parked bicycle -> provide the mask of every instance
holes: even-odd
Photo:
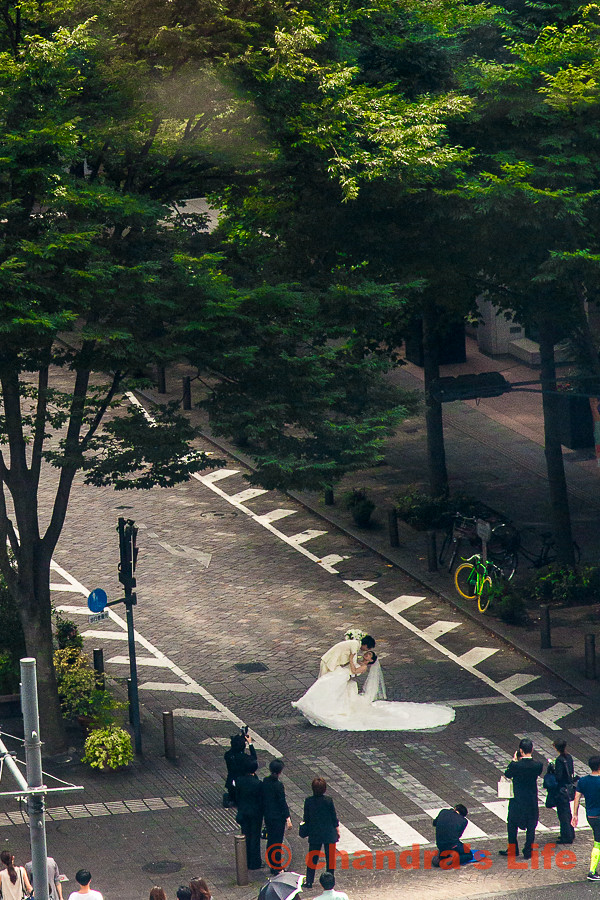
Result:
[[[542,542],[541,547],[537,553],[528,550],[519,543],[517,550],[517,564],[519,554],[529,561],[534,568],[542,568],[556,561],[558,557],[556,546],[556,541],[551,531],[541,533]],[[581,551],[577,543],[573,540],[573,546],[575,561],[578,564],[581,560]]]
[[[501,571],[504,578],[509,581],[514,574],[517,564],[516,550],[520,541],[518,530],[508,523],[498,521],[492,525],[490,539],[487,545],[487,555]],[[466,540],[474,548],[481,551],[481,541],[477,533],[477,517],[469,517],[457,512],[453,518],[452,525],[445,536],[440,549],[439,560],[441,565],[447,565],[448,571],[451,571],[460,547]]]
[[[483,560],[481,554],[475,554],[457,567],[454,577],[455,585],[459,594],[466,599],[477,599],[479,612],[484,613],[487,609],[491,599],[491,592],[493,585],[493,579],[503,577],[501,569],[490,559]]]

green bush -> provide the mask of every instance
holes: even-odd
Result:
[[[116,702],[109,691],[99,685],[96,672],[91,668],[87,659],[78,647],[69,647],[55,651],[54,664],[61,707],[64,717],[71,719],[82,717],[90,718],[96,725],[106,726],[114,721],[114,711],[122,707],[122,704]]]
[[[70,647],[83,649],[83,639],[79,632],[75,622],[65,618],[58,612],[55,614],[56,634],[56,638],[59,649],[65,649]]]
[[[108,768],[115,769],[126,766],[132,761],[134,756],[130,737],[127,731],[116,725],[112,724],[105,727],[91,731],[85,742],[84,748],[85,752],[82,761],[87,763],[93,768],[104,770]]]
[[[588,566],[574,569],[558,565],[554,565],[541,570],[534,575],[527,586],[530,598],[537,603],[545,603],[569,606],[594,604],[600,602],[600,567]]]
[[[343,501],[346,508],[350,511],[354,521],[359,527],[367,527],[370,522],[371,515],[375,508],[375,504],[370,500],[365,490],[361,489],[354,489],[343,496]]]
[[[487,611],[508,624],[520,626],[526,626],[529,622],[529,617],[523,597],[524,595],[522,590],[509,583],[495,582],[490,592],[490,605]]]

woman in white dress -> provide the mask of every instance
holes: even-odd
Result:
[[[292,703],[313,725],[320,725],[335,730],[358,731],[385,730],[418,730],[435,728],[449,724],[454,719],[455,713],[453,709],[443,705],[387,701],[384,680],[380,664],[374,651],[365,651],[360,664],[356,665],[352,655],[349,666],[342,666],[320,677],[298,701]],[[363,691],[359,695],[356,677],[368,672]]]

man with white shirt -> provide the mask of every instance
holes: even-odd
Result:
[[[103,900],[102,894],[98,891],[91,889],[89,886],[91,879],[91,873],[87,870],[81,869],[76,873],[75,878],[76,881],[80,886],[78,891],[72,892],[69,896],[68,900]]]
[[[365,635],[361,641],[354,639],[348,639],[338,642],[324,654],[321,658],[319,678],[341,666],[348,665],[352,656],[356,657],[359,651],[364,652],[368,650],[372,650],[375,646],[375,640],[369,635]]]
[[[317,900],[349,900],[347,893],[336,891],[334,890],[335,884],[335,878],[333,872],[325,871],[320,877],[319,881],[323,889],[323,893],[314,899]]]

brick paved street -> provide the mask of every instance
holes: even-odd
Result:
[[[504,895],[536,884],[578,880],[585,875],[591,832],[582,829],[575,844],[579,858],[574,870],[508,871],[496,856],[505,836],[504,809],[496,794],[496,782],[522,734],[531,736],[545,758],[554,738],[564,734],[574,755],[584,762],[600,742],[593,702],[495,638],[407,576],[277,491],[238,496],[249,488],[239,463],[227,460],[228,474],[207,475],[168,491],[123,492],[85,487],[79,477],[55,560],[54,599],[82,624],[87,650],[102,646],[108,673],[119,680],[128,675],[120,606],[107,621],[88,626],[84,593],[102,586],[112,599],[118,597],[116,517],[123,514],[139,524],[138,605],[136,611],[145,755],[123,774],[90,774],[72,754],[71,761],[47,765],[53,775],[85,785],[85,792],[49,800],[49,808],[61,807],[48,824],[49,849],[70,877],[79,866],[89,864],[97,889],[122,900],[145,897],[153,883],[163,884],[171,897],[179,882],[201,873],[214,888],[216,898],[255,898],[258,887],[236,888],[233,867],[234,814],[220,808],[224,769],[222,754],[238,721],[247,722],[256,733],[262,769],[276,751],[287,761],[284,777],[295,826],[290,841],[296,868],[306,845],[296,836],[302,801],[316,772],[326,776],[344,831],[340,848],[407,851],[416,831],[424,845],[432,841],[431,812],[442,805],[465,802],[475,829],[474,846],[494,852],[487,872],[469,866],[458,872],[399,870],[395,872],[341,871],[337,885],[355,900],[403,894],[418,897]],[[319,656],[351,626],[368,630],[377,639],[390,699],[454,703],[457,717],[449,727],[433,732],[336,732],[311,726],[289,705],[316,679]],[[177,768],[161,758],[161,711],[175,710],[179,761]],[[14,816],[0,819],[2,845],[13,847],[19,862],[27,853],[27,830]],[[556,836],[556,813],[541,808],[540,844]],[[165,862],[180,870],[154,875],[147,867]],[[14,813],[16,804],[2,799],[0,813]],[[41,498],[48,509],[50,493]]]

